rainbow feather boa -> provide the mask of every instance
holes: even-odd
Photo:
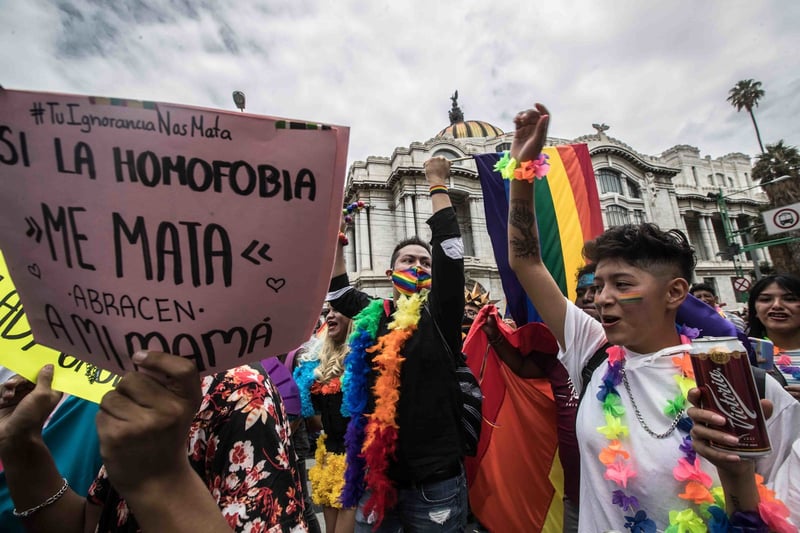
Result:
[[[347,456],[346,484],[342,494],[342,504],[346,507],[356,506],[365,489],[371,492],[364,509],[364,515],[374,514],[376,527],[382,522],[384,510],[393,506],[397,500],[397,491],[387,474],[390,462],[395,458],[398,432],[397,410],[400,394],[400,372],[404,358],[400,352],[405,343],[416,330],[428,290],[408,297],[401,296],[388,327],[388,333],[376,339],[378,329],[383,312],[383,301],[375,300],[354,318],[354,331],[350,338],[350,352],[345,361],[345,375],[342,414],[351,418],[345,437]],[[375,396],[374,413],[364,414],[368,398],[368,380],[371,369],[378,373],[372,391]],[[368,363],[369,354],[375,354],[372,369]]]

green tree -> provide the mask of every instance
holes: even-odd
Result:
[[[760,149],[763,155],[765,150],[761,138],[760,132],[753,112],[753,108],[758,106],[759,100],[763,97],[765,93],[761,86],[761,82],[750,79],[741,80],[729,91],[728,102],[739,111],[746,109],[750,115],[757,137]]]
[[[800,202],[800,152],[797,147],[786,145],[782,139],[775,144],[767,145],[765,153],[758,156],[752,172],[752,178],[759,181],[769,200],[769,205],[764,209],[770,209]],[[794,231],[772,236],[768,236],[760,232],[757,238],[759,241],[782,237],[798,237],[798,241],[769,247],[770,252],[776,271],[800,276],[800,231]]]

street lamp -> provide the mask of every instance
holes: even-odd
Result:
[[[243,112],[245,108],[245,94],[241,91],[233,91],[232,97],[235,104],[239,110]]]

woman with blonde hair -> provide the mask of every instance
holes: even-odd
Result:
[[[349,350],[347,340],[352,328],[352,321],[328,305],[323,313],[325,320],[325,329],[316,337],[306,344],[298,366],[294,373],[295,380],[300,390],[303,415],[309,420],[309,427],[320,426],[323,432],[318,440],[315,457],[316,463],[309,471],[313,503],[322,506],[327,533],[351,533],[355,528],[355,508],[342,508],[340,497],[345,481],[345,433],[350,419],[341,415],[344,360]]]

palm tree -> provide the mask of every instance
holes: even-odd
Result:
[[[767,145],[766,152],[757,157],[757,161],[753,167],[752,178],[759,181],[769,200],[769,205],[764,209],[770,209],[800,202],[800,152],[797,147],[787,145],[781,140],[774,144]],[[776,270],[780,272],[800,275],[800,239],[796,241],[768,247]],[[789,232],[771,237],[800,237],[800,231],[796,230]],[[758,240],[769,240],[766,235],[760,234]]]
[[[764,148],[753,111],[753,108],[758,106],[758,101],[763,97],[765,93],[761,86],[761,82],[750,79],[745,80],[741,80],[729,91],[728,102],[739,111],[746,109],[749,113],[755,129],[760,149],[763,155]]]

